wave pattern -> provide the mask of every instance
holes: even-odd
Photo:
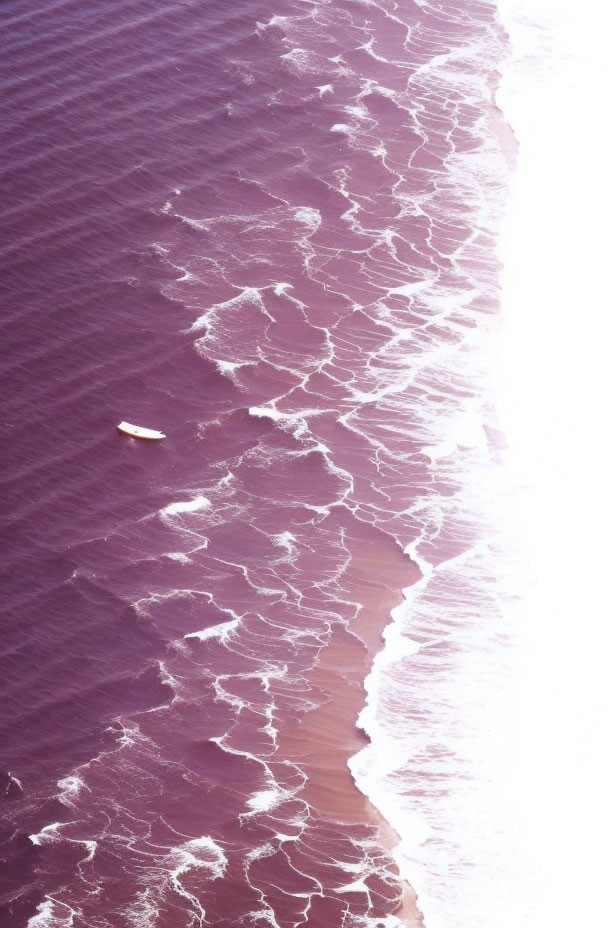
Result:
[[[279,13],[251,0],[230,4],[131,0],[119,7],[65,0],[34,9],[23,1],[4,5],[7,33],[4,205],[10,308],[4,320],[7,466],[4,488],[14,530],[8,558],[10,608],[3,648],[1,737],[6,749],[5,855],[10,869],[2,887],[5,918],[30,928],[259,925],[377,927],[423,924],[414,894],[390,853],[398,824],[380,773],[395,778],[386,732],[426,715],[406,687],[391,706],[394,679],[380,660],[368,680],[368,708],[355,726],[365,698],[364,685],[393,607],[390,660],[440,650],[448,664],[468,647],[454,590],[459,565],[478,559],[489,529],[463,491],[463,475],[473,472],[486,483],[496,451],[487,391],[487,347],[496,326],[497,271],[493,245],[504,193],[506,155],[494,103],[495,70],[503,44],[492,3],[415,3],[414,0],[282,0]],[[170,438],[153,448],[114,436],[112,424],[124,415],[164,429]],[[401,605],[401,587],[416,583],[407,613]],[[416,675],[442,674],[441,667],[415,667]],[[383,811],[384,819],[353,782],[353,776]],[[400,785],[415,774],[400,763]]]

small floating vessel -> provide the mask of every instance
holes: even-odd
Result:
[[[163,439],[167,436],[159,431],[131,424],[125,421],[121,421],[117,426],[118,430],[130,436],[142,439],[155,440]]]

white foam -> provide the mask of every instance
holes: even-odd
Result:
[[[289,417],[284,414],[279,412],[273,406],[261,406],[257,407],[249,407],[248,411],[249,415],[258,418],[268,418],[275,422],[278,422]]]
[[[77,842],[82,844],[86,847],[87,851],[87,856],[83,860],[79,862],[79,867],[84,863],[90,862],[94,857],[98,846],[98,842],[94,840],[84,840]]]
[[[228,864],[228,860],[224,851],[209,835],[191,840],[172,850],[166,860],[167,866],[171,867],[169,882],[176,893],[185,899],[193,913],[195,919],[201,927],[205,920],[206,912],[198,897],[187,891],[181,881],[182,877],[192,870],[207,870],[209,878],[213,880],[221,878],[224,874]]]
[[[162,683],[169,686],[172,690],[174,694],[172,702],[177,698],[177,693],[180,688],[180,684],[177,678],[173,675],[171,673],[167,667],[166,662],[162,660],[158,660],[158,666]],[[164,706],[158,707],[162,709],[167,708]]]
[[[428,290],[433,285],[435,278],[418,281],[412,283],[404,284],[386,289],[388,296],[412,296]]]
[[[62,823],[56,822],[43,827],[39,832],[28,836],[33,845],[39,846],[45,843],[53,842],[57,837],[58,830],[62,827]]]
[[[248,362],[233,362],[219,359],[215,359],[214,364],[215,362],[217,368],[220,373],[226,375],[231,380],[238,385],[237,377],[236,374],[240,368],[247,366]]]
[[[66,777],[58,781],[57,785],[60,790],[59,799],[67,805],[72,805],[80,794],[83,788],[88,789],[80,776],[74,774]]]
[[[303,73],[315,70],[314,59],[314,54],[303,48],[294,48],[279,57],[298,73]]]
[[[238,628],[241,620],[238,617],[232,620],[198,631],[189,633],[184,635],[184,639],[196,638],[200,641],[206,641],[215,638],[219,638],[222,643],[226,643]]]
[[[369,120],[370,118],[369,112],[363,103],[360,102],[355,105],[350,104],[344,107],[344,111],[357,120]]]
[[[203,495],[199,495],[188,501],[177,501],[166,506],[160,511],[161,517],[169,517],[198,511],[210,508],[211,504],[210,500]]]
[[[330,131],[336,133],[343,133],[347,135],[352,135],[354,130],[352,126],[344,123],[336,123],[331,126]]]
[[[285,797],[285,792],[276,786],[268,789],[261,790],[255,793],[247,800],[247,804],[253,813],[258,813],[267,812],[275,808]]]
[[[71,928],[74,924],[74,919],[79,913],[74,909],[65,903],[57,901],[52,896],[47,896],[37,907],[37,911],[35,915],[31,916],[27,924],[27,928]]]
[[[280,296],[287,292],[288,290],[293,289],[293,285],[285,282],[277,282],[273,287],[274,293],[278,296]]]
[[[79,862],[79,866],[92,860],[95,855],[97,848],[97,844],[96,840],[76,839],[60,834],[61,830],[67,828],[69,823],[53,823],[42,828],[40,832],[28,836],[33,845],[38,846],[49,843],[53,843],[58,840],[66,841],[73,844],[81,844],[87,849],[87,856]]]
[[[204,328],[212,327],[215,315],[219,312],[225,312],[231,308],[238,307],[245,303],[254,303],[263,309],[263,300],[260,288],[248,286],[240,288],[240,292],[230,299],[214,304],[198,317],[190,327],[189,332],[197,332]],[[256,217],[246,217],[249,221],[253,221]]]
[[[9,781],[7,785],[7,792],[11,784],[13,784],[23,793],[23,789],[22,782],[18,778],[13,775],[9,771],[7,774]]]
[[[192,563],[192,559],[186,554],[182,552],[167,552],[164,556],[171,560],[175,561],[185,566]]]
[[[288,556],[292,556],[296,551],[296,547],[295,543],[297,539],[290,531],[285,531],[270,537],[274,544],[285,549]]]
[[[192,867],[208,869],[211,880],[220,879],[225,873],[228,866],[228,859],[223,847],[208,834],[188,841],[173,851],[170,856],[174,858],[185,858],[179,867],[181,874]]]
[[[254,847],[251,851],[247,853],[246,858],[247,864],[249,865],[253,862],[257,861],[274,854],[276,850],[275,846],[272,842],[268,842],[257,847]]]
[[[380,62],[389,64],[398,65],[398,62],[393,62],[380,55],[374,50],[375,40],[373,37],[368,42],[362,45],[358,46],[358,48],[365,51],[375,60]]]
[[[312,232],[316,231],[321,224],[322,220],[322,216],[319,210],[311,207],[299,207],[295,209],[294,218],[298,221],[303,223]]]
[[[136,897],[135,901],[126,908],[125,913],[128,923],[135,928],[149,928],[153,925],[156,925],[160,909],[160,904],[154,897],[154,893],[152,888],[148,887],[144,890],[139,892]]]
[[[132,603],[133,607],[138,615],[145,616],[149,615],[149,607],[152,605],[158,606],[169,602],[174,599],[193,599],[199,596],[203,596],[209,599],[211,595],[205,591],[189,588],[175,588],[163,593],[157,592],[153,592],[148,595],[137,600]]]

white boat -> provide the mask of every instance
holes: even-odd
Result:
[[[116,426],[118,430],[130,436],[142,439],[154,440],[165,439],[165,434],[159,431],[142,427],[123,421]]]

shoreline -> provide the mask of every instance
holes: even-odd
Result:
[[[503,180],[502,204],[499,208],[498,225],[490,231],[492,244],[488,254],[499,275],[502,271],[502,254],[500,247],[502,232],[510,205],[513,185],[518,168],[520,145],[511,121],[501,106],[501,93],[504,77],[504,69],[508,68],[513,51],[511,37],[502,15],[500,0],[495,0],[497,30],[503,49],[503,56],[496,71],[488,80],[489,95],[484,115],[486,130],[484,138],[500,156],[506,169],[502,177],[497,171],[497,181]],[[423,589],[435,567],[444,562],[430,563],[415,550],[422,539],[418,537],[405,546],[404,552],[418,576],[401,585],[400,601],[393,600],[387,610],[388,620],[381,629],[381,643],[372,655],[363,683],[366,695],[356,726],[365,733],[363,748],[373,744],[373,733],[369,735],[367,714],[373,712],[370,706],[368,681],[377,673],[382,673],[385,655],[387,664],[417,650],[417,644],[407,637],[403,630],[402,617],[408,606],[408,594],[419,585]],[[416,877],[417,864],[412,868],[411,881],[404,873],[405,857],[396,852],[405,835],[397,822],[393,825],[374,802],[371,791],[365,792],[363,786],[358,786],[354,770],[351,775],[356,788],[368,801],[378,820],[379,833],[384,846],[393,856],[403,887],[402,904],[393,912],[409,928],[425,928],[425,918],[435,918],[435,911],[425,912],[424,903],[430,898],[425,886],[417,886]],[[490,392],[491,419],[483,422],[493,433],[487,436],[489,450],[495,458],[494,465],[500,462],[504,449],[504,437],[500,431],[495,431],[497,409]],[[491,313],[501,326],[503,320],[502,291],[501,286],[499,300]],[[494,331],[489,337],[488,346],[490,351],[495,353],[499,337]],[[391,646],[399,643],[398,657],[389,657]],[[493,204],[497,194],[492,191],[487,197]],[[357,758],[357,752],[350,757],[349,765]],[[445,561],[451,560],[451,554],[447,554]],[[477,524],[473,522],[471,526],[475,531]]]
[[[400,885],[400,895],[389,915],[399,918],[406,928],[423,928],[424,920],[417,906],[417,897],[413,887],[400,873],[394,852],[400,839],[394,828],[369,797],[360,789],[350,768],[351,760],[371,742],[369,736],[361,727],[358,720],[367,702],[366,682],[375,660],[385,647],[384,631],[391,625],[385,619],[403,603],[404,573],[407,581],[405,590],[418,581],[419,570],[414,560],[399,549],[395,542],[386,536],[386,546],[379,544],[377,538],[359,542],[359,547],[348,569],[351,575],[349,590],[362,607],[350,627],[335,626],[329,643],[321,652],[306,680],[326,694],[327,698],[320,706],[306,713],[279,734],[277,758],[295,763],[305,771],[309,778],[298,794],[324,819],[346,825],[371,825],[375,831],[378,843],[390,856],[394,864],[393,875]]]

